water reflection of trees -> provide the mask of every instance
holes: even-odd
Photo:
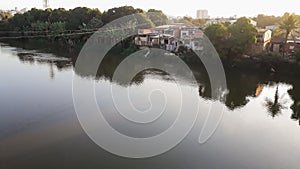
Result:
[[[249,101],[248,97],[250,96],[252,97],[256,97],[256,90],[259,84],[264,84],[264,78],[265,80],[267,75],[262,74],[258,76],[252,72],[245,72],[243,73],[239,71],[235,70],[229,70],[226,72],[228,92],[229,90],[229,92],[227,96],[226,103],[227,107],[232,110],[238,108],[245,106]]]
[[[246,74],[243,74],[237,71],[226,71],[227,77],[227,85],[229,92],[227,95],[225,103],[228,108],[233,109],[245,106],[248,102],[247,96],[255,96],[257,85],[261,83],[266,76],[257,76],[250,73]],[[113,81],[113,76],[115,71],[118,66],[126,57],[126,56],[115,55],[114,53],[109,53],[102,61],[99,67],[96,77],[92,77],[92,75],[85,72],[75,72],[81,76],[99,79],[106,79],[111,81],[120,85],[131,85],[129,84],[124,84],[121,80],[117,81]],[[198,84],[199,88],[199,95],[206,99],[211,99],[211,93],[210,80],[203,64],[199,60],[195,59],[184,60],[190,68]],[[154,70],[147,70],[136,75],[132,82],[138,84],[142,82],[147,74],[155,74],[161,76],[165,80],[172,80],[167,78],[167,75],[160,71]],[[186,83],[190,83],[186,76],[183,72],[180,67],[176,68],[178,70],[176,75],[182,82]],[[160,62],[164,62],[164,58],[162,57]],[[123,74],[126,76],[126,73]],[[135,69],[134,68],[129,69]]]
[[[53,57],[48,57],[43,54],[29,53],[19,53],[17,54],[20,61],[24,63],[35,64],[41,64],[39,65],[45,64],[51,66],[57,66],[55,67],[59,70],[61,70],[73,67],[72,66],[72,62],[71,59],[67,58]]]
[[[258,97],[262,91],[264,86],[272,86],[277,85],[282,82],[285,83],[290,84],[294,87],[288,91],[289,95],[290,95],[294,102],[291,108],[293,110],[292,119],[300,121],[300,81],[295,79],[295,77],[287,77],[284,75],[271,75],[267,73],[255,72],[243,72],[229,68],[228,69],[225,64],[226,75],[227,77],[227,84],[228,92],[225,103],[228,108],[232,110],[243,107],[250,101],[248,97]],[[188,64],[192,71],[198,83],[199,89],[199,95],[206,99],[211,99],[211,90],[210,85],[209,78],[205,70],[204,66],[199,63],[193,61]],[[285,101],[280,98],[282,97],[280,94],[277,86],[274,95],[269,98],[265,100],[265,105],[270,115],[270,116],[274,117],[280,114],[284,108],[288,108],[285,105]],[[114,71],[118,64],[121,63],[122,59],[115,57],[109,57],[104,61],[102,66],[97,75],[97,79],[98,78],[104,77],[111,80]],[[138,74],[133,81],[138,81],[135,83],[141,83],[144,79],[147,74],[156,74],[160,76],[165,76],[167,75],[159,71],[149,70]],[[187,80],[183,74],[178,71],[178,75],[183,81]],[[168,80],[166,77],[164,80]]]
[[[60,71],[67,69],[72,67],[72,63],[75,61],[77,56],[79,52],[79,50],[74,48],[67,48],[64,46],[58,43],[53,43],[43,40],[36,40],[32,39],[34,40],[7,40],[3,42],[7,44],[13,46],[17,48],[17,55],[19,59],[22,63],[35,64],[42,64],[49,65],[49,67],[54,66]],[[51,57],[47,57],[46,55],[52,55]],[[38,51],[42,51],[39,54]]]
[[[287,108],[284,105],[284,103],[281,103],[279,99],[278,86],[279,85],[277,85],[274,97],[274,100],[272,100],[268,98],[266,98],[266,101],[265,106],[266,106],[268,111],[273,118],[278,115],[281,114],[282,110],[282,109]]]
[[[51,57],[44,56],[44,54],[29,53],[25,53],[19,52],[17,55],[19,59],[22,63],[34,65],[34,64],[43,65],[48,65],[49,67],[49,75],[51,79],[53,79],[55,78],[55,74],[54,67],[56,67],[58,71],[62,71],[66,69],[68,69],[72,67],[72,63],[71,59],[67,58]]]
[[[228,92],[225,103],[227,107],[231,110],[243,107],[249,102],[249,96],[254,97],[258,96],[257,91],[258,85],[262,85],[270,84],[271,81],[277,84],[281,82],[289,84],[293,86],[288,92],[294,102],[291,108],[293,112],[291,118],[300,122],[300,80],[297,79],[295,75],[291,76],[281,75],[280,74],[274,75],[257,71],[242,71],[231,67],[230,64],[224,64],[224,66],[226,73]],[[122,81],[113,81],[112,78],[117,67],[127,56],[118,54],[120,52],[110,52],[103,60],[97,73],[96,77],[92,77],[92,75],[85,72],[79,72],[75,70],[78,75],[86,78],[86,77],[98,79],[106,79],[121,85],[130,85],[133,83],[139,84],[143,82],[146,76],[150,74],[158,76],[155,77],[160,77],[164,80],[172,80],[166,73],[156,70],[148,70],[138,73],[133,79],[131,84],[120,82]],[[30,63],[47,64],[50,66],[56,66],[58,70],[62,70],[66,68],[70,68],[75,63],[77,54],[76,52],[56,51],[55,55],[67,57],[69,60],[54,59],[50,60],[44,59],[35,59],[35,55],[31,53],[18,53],[19,60],[25,63]],[[211,91],[209,78],[205,69],[201,62],[189,59],[185,61],[192,71],[197,81],[199,88],[199,95],[206,99],[211,99]],[[280,98],[277,88],[272,99],[266,99],[265,104],[270,115],[274,117],[278,115],[284,107],[284,103],[280,102]],[[185,75],[181,73],[180,68],[178,68],[177,76],[185,83],[189,83],[189,82]],[[32,49],[25,45],[25,49]]]
[[[291,107],[292,111],[293,109],[293,115],[292,113],[291,118],[299,122],[299,126],[300,124],[300,81],[299,79],[295,79],[295,82],[293,83],[293,87],[292,89],[288,91],[289,95],[290,95],[294,102],[292,106]]]

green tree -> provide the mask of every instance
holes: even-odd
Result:
[[[250,20],[244,17],[240,18],[235,23],[230,25],[228,28],[228,29],[230,36],[228,40],[228,45],[229,45],[227,53],[228,56],[236,55],[240,55],[244,53],[246,49],[247,49],[252,45],[256,43],[256,40],[257,30],[250,22]]]
[[[220,23],[218,24],[213,24],[209,26],[205,29],[205,34],[209,39],[216,49],[220,55],[224,55],[226,53],[224,53],[226,46],[226,45],[228,38],[228,28],[223,25],[225,24]]]
[[[58,22],[66,22],[68,18],[68,11],[67,11],[63,8],[57,8],[59,9],[54,9],[49,16],[49,20],[51,23]]]
[[[192,24],[198,27],[202,27],[201,28],[205,27],[206,21],[209,19],[193,19],[192,22]]]
[[[244,17],[239,19],[238,19],[236,23],[232,24],[214,24],[209,26],[205,29],[205,33],[221,56],[231,57],[232,56],[239,56],[243,54],[249,47],[255,43],[256,43],[256,39],[257,31],[255,27],[251,24],[249,19],[248,19]]]
[[[49,29],[50,23],[46,22],[37,21],[37,22],[31,24],[31,30],[34,31],[48,31]]]
[[[108,10],[103,13],[101,18],[104,23],[105,24],[110,22],[114,20],[122,17],[125,16],[137,13],[142,13],[144,12],[140,9],[136,9],[131,6],[121,6],[123,7],[113,8]]]
[[[65,24],[66,26],[65,22],[59,22],[61,21],[57,22],[50,23],[49,28],[49,30],[55,33],[59,33],[65,31]]]
[[[293,29],[297,28],[297,21],[298,23],[296,15],[294,14],[285,13],[283,17],[283,19],[281,23],[280,24],[280,29],[281,29],[285,31],[285,44],[290,34]]]
[[[88,24],[87,23],[87,28],[90,29],[96,29],[101,27],[102,25],[103,27],[103,20],[102,22],[101,17],[97,16],[95,16],[95,18],[94,16]]]
[[[149,9],[147,13],[147,17],[153,22],[155,26],[159,26],[164,25],[168,23],[168,19],[167,17],[161,10]]]
[[[95,16],[100,16],[101,14],[101,12],[97,9],[91,9],[84,7],[79,7],[69,11],[69,13],[66,24],[66,28],[72,30],[76,30],[85,27],[85,25],[89,23]]]
[[[24,30],[31,25],[30,20],[28,23],[28,18],[26,18],[25,14],[15,14],[10,20],[9,18],[9,22],[7,28],[8,28],[7,30],[21,31]]]
[[[265,26],[275,25],[279,23],[281,19],[281,17],[272,16],[268,16],[263,14],[259,14],[256,18],[252,18],[257,22],[257,26],[263,28],[267,27]]]
[[[23,14],[17,14],[10,18],[7,14],[0,13],[0,30],[3,31],[29,31],[56,30],[60,32],[67,29],[72,30],[87,29],[85,28],[92,29],[99,28],[105,24],[115,19],[132,14],[140,13],[141,15],[135,18],[139,28],[147,28],[155,26],[153,23],[142,9],[136,8],[138,9],[128,6],[122,6],[124,7],[114,8],[110,9],[102,15],[102,13],[97,9],[92,9],[84,7],[80,7],[68,10],[61,8],[53,10],[49,8],[44,10],[33,8]],[[152,18],[153,20],[157,21],[157,24],[165,24],[167,19],[165,15],[161,12],[153,9],[148,11],[154,11],[158,13],[159,20]],[[1,18],[7,18],[4,20]],[[140,24],[144,24],[144,26]]]
[[[23,14],[17,14],[13,17],[8,20],[8,27],[7,25],[8,30],[24,31],[28,31],[32,30],[32,27],[31,27],[33,23],[39,22],[40,25],[43,22],[48,22],[49,15],[51,14],[52,10],[50,9],[42,10],[34,8],[30,9],[32,10],[26,12]],[[36,28],[37,27],[33,28],[36,29]]]

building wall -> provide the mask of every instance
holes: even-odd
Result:
[[[208,10],[197,10],[197,18],[200,19],[208,19],[209,18],[208,14]]]
[[[138,29],[138,34],[147,34],[152,33],[152,30],[150,29]]]
[[[251,19],[250,18],[250,23],[254,26],[256,27],[257,26],[257,22]]]

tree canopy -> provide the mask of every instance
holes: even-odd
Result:
[[[214,24],[209,26],[205,29],[205,33],[208,38],[209,38],[211,42],[214,46],[218,52],[219,54],[224,55],[225,53],[224,54],[225,43],[227,43],[228,39],[229,32],[228,31],[228,27],[221,23],[217,24]]]
[[[239,18],[236,22],[228,27],[228,28],[230,35],[229,41],[230,47],[230,52],[234,54],[241,54],[249,47],[253,44],[257,43],[256,42],[257,29],[250,23],[250,20],[244,17],[243,18]]]
[[[217,24],[213,24],[209,26],[205,29],[205,33],[221,56],[237,56],[243,54],[247,49],[249,47],[256,42],[257,29],[251,24],[249,19],[248,19],[244,17],[239,19],[238,19],[236,23],[232,24],[226,24],[226,25],[222,23]]]
[[[102,15],[102,20],[105,24],[110,22],[114,20],[122,17],[125,16],[137,13],[144,13],[144,11],[140,9],[136,9],[131,6],[122,6],[124,7],[119,7],[110,9],[107,11],[105,11]]]
[[[155,26],[158,26],[168,24],[168,19],[167,17],[161,10],[149,9],[147,13],[146,14],[149,19],[153,22]]]
[[[285,32],[285,43],[287,40],[289,35],[293,29],[297,28],[297,25],[298,23],[296,15],[294,14],[285,13],[283,17],[283,19],[281,23],[280,24],[280,29],[284,30]]]
[[[34,31],[38,30],[49,31],[77,30],[86,29],[96,29],[116,19],[129,15],[139,13],[141,17],[136,19],[142,19],[149,23],[149,25],[153,26],[157,26],[169,23],[168,22],[168,18],[164,15],[162,11],[153,9],[148,10],[148,12],[138,8],[134,8],[130,6],[123,6],[121,7],[113,8],[106,11],[102,13],[97,9],[92,9],[84,7],[78,7],[73,9],[67,10],[63,8],[53,9],[45,9],[45,10],[33,8],[23,14],[17,14],[12,17],[6,14],[0,13],[0,30],[3,31]]]
[[[205,27],[206,21],[209,19],[195,19],[191,17],[185,16],[183,18],[175,19],[176,18],[172,19],[172,22],[185,23],[183,24],[191,25],[201,28]]]
[[[253,18],[257,23],[257,26],[263,28],[265,28],[267,26],[279,24],[281,20],[281,17],[277,16],[268,16],[263,14],[259,14],[257,17]]]

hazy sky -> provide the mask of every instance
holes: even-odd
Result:
[[[163,12],[169,15],[176,16],[183,16],[188,15],[194,17],[196,16],[196,9],[208,9],[210,17],[220,17],[222,16],[227,17],[237,15],[238,17],[245,16],[255,16],[258,14],[262,13],[270,15],[283,15],[284,12],[292,12],[300,14],[300,0],[286,0],[288,1],[280,0],[221,0],[186,0],[180,1],[176,0],[170,1],[172,0],[50,0],[50,8],[55,8],[62,7],[67,9],[76,7],[81,6],[86,6],[92,8],[98,8],[102,11],[106,10],[113,7],[117,7],[121,6],[128,5],[144,9],[145,10],[152,8],[163,10]],[[31,7],[42,8],[42,0],[0,0],[0,9],[12,9],[17,6],[20,9],[25,7],[30,9]]]

